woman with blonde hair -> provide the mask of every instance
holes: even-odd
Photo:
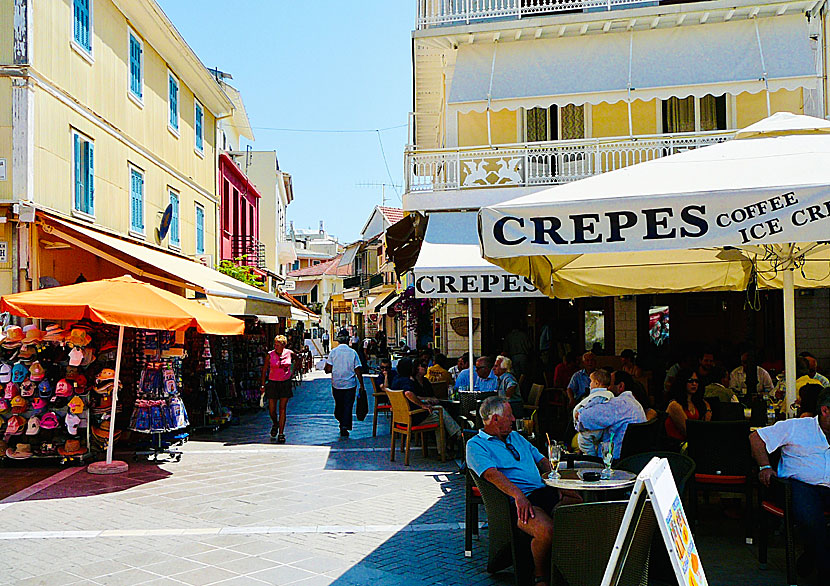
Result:
[[[271,438],[276,438],[278,443],[285,443],[286,439],[284,433],[286,418],[287,401],[293,396],[291,381],[291,368],[294,357],[292,351],[286,348],[288,342],[286,336],[279,335],[274,338],[274,349],[268,353],[268,357],[263,366],[261,391],[268,400],[269,413],[272,421],[272,426],[270,432]],[[279,416],[276,412],[279,404]]]

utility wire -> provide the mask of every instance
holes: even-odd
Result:
[[[380,130],[377,130],[377,136],[383,159],[390,182],[399,200],[402,202],[402,199],[398,191],[394,180],[391,174],[381,137]]]
[[[262,130],[283,132],[306,133],[376,133],[403,128],[409,125],[405,124],[377,129],[310,129],[288,128],[265,127],[251,126],[242,126],[230,124],[224,124],[230,127],[239,128],[249,128],[253,130]]]

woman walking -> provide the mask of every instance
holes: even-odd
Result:
[[[277,335],[274,340],[274,349],[268,353],[268,359],[263,366],[261,390],[268,400],[269,413],[272,421],[272,426],[270,432],[271,438],[277,438],[277,443],[285,443],[286,439],[284,433],[286,418],[286,410],[288,401],[293,395],[291,384],[291,368],[293,360],[293,352],[287,349],[287,338],[283,335]],[[279,415],[277,415],[277,405],[279,405]]]

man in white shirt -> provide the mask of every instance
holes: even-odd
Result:
[[[830,576],[830,545],[824,512],[830,510],[830,417],[830,389],[824,389],[820,394],[817,401],[818,416],[810,418],[798,418],[781,421],[770,427],[763,428],[750,435],[752,453],[760,468],[759,481],[769,487],[772,477],[789,478],[792,490],[794,519],[802,534],[805,545],[805,554],[799,561],[799,570],[817,569],[820,584]],[[777,471],[771,467],[768,454],[780,448],[781,456]]]
[[[359,385],[361,394],[365,394],[365,390],[360,359],[355,351],[348,346],[349,336],[338,336],[339,345],[333,348],[326,359],[325,372],[332,375],[332,391],[335,402],[335,410],[334,414],[340,425],[340,437],[349,437],[349,432],[352,428],[352,414],[357,386]]]
[[[746,369],[749,361],[749,353],[745,352],[741,355],[741,365],[733,370],[730,375],[730,381],[729,386],[739,395],[746,395],[747,391],[746,379],[747,377]],[[767,394],[773,391],[774,386],[769,372],[760,366],[756,366],[757,378],[757,392]]]

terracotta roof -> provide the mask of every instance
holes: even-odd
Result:
[[[391,224],[394,224],[404,218],[403,210],[399,208],[394,208],[388,207],[378,206],[378,208]]]
[[[325,275],[346,276],[351,276],[351,266],[338,267],[342,255],[339,255],[329,260],[312,266],[297,270],[288,273],[288,277],[300,277]]]

